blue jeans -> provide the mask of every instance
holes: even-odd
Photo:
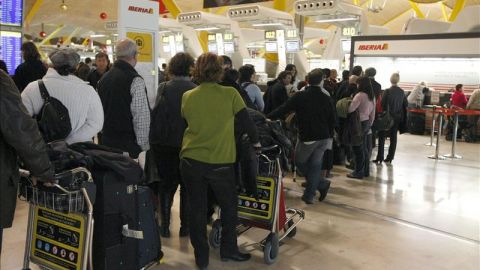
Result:
[[[304,192],[304,197],[308,200],[312,200],[315,196],[317,190],[321,190],[327,187],[330,181],[325,179],[322,175],[322,170],[323,158],[324,154],[327,149],[331,149],[332,143],[332,139],[323,139],[325,140],[316,141],[310,144],[306,144],[300,141],[297,144],[295,151],[295,161],[297,168],[306,178],[307,184],[306,188]]]
[[[370,159],[372,144],[371,134],[368,134],[370,128],[370,124],[368,120],[361,122],[362,130],[363,134],[362,135],[362,143],[357,146],[353,146],[353,149],[355,157],[355,170],[351,173],[356,176],[365,177],[369,176],[369,171]]]

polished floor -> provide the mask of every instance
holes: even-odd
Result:
[[[353,269],[435,269],[480,270],[480,144],[457,143],[457,153],[464,157],[459,160],[433,160],[426,157],[434,153],[434,148],[423,145],[430,139],[425,136],[400,135],[396,158],[391,165],[372,165],[370,178],[363,180],[353,180],[345,177],[348,170],[343,167],[335,167],[331,190],[325,202],[307,206],[300,200],[302,178],[294,182],[288,176],[285,180],[288,206],[306,210],[306,220],[298,226],[297,235],[292,239],[286,239],[281,247],[277,262],[269,267],[263,262],[263,253],[257,244],[267,233],[258,229],[251,230],[239,237],[240,249],[252,252],[252,260],[245,263],[220,262],[218,250],[210,250],[210,269],[276,269],[280,270]],[[5,231],[1,270],[21,270],[25,238],[27,204],[19,202],[14,227]],[[162,240],[165,257],[162,264],[152,269],[194,269],[193,251],[188,239],[178,238],[178,212],[176,207],[173,215],[172,238]],[[451,151],[450,142],[441,141],[440,155]]]

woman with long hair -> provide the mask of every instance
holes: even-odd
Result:
[[[362,131],[362,137],[360,145],[353,146],[353,148],[355,159],[355,167],[354,171],[347,175],[347,177],[361,179],[369,176],[369,165],[371,146],[371,130],[370,130],[374,120],[375,110],[375,101],[374,94],[370,78],[366,77],[362,77],[357,80],[358,91],[355,95],[348,109],[349,113],[358,110]]]
[[[17,67],[14,74],[13,79],[21,93],[27,85],[31,82],[42,78],[47,72],[47,68],[41,60],[40,54],[35,44],[29,41],[22,44],[21,49],[22,55],[24,62]]]
[[[190,205],[190,237],[194,250],[196,264],[199,269],[206,269],[209,263],[209,248],[206,235],[207,215],[207,192],[210,187],[222,211],[222,232],[220,254],[222,260],[245,261],[250,259],[250,254],[241,253],[238,249],[236,229],[237,221],[237,205],[238,201],[233,164],[236,160],[236,150],[234,132],[234,120],[238,121],[246,130],[251,142],[259,147],[258,136],[255,125],[249,117],[245,104],[237,90],[231,87],[225,87],[218,84],[222,76],[222,59],[213,53],[207,53],[200,56],[195,64],[194,77],[199,86],[183,94],[182,100],[181,113],[188,124],[184,134],[180,154],[180,168],[183,180],[187,189]]]

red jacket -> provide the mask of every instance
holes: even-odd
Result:
[[[461,91],[455,91],[452,96],[451,98],[451,102],[453,106],[456,106],[461,108],[465,108],[467,104],[467,99],[463,92]]]

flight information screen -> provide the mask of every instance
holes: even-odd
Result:
[[[8,71],[10,75],[14,74],[16,67],[22,63],[21,53],[22,37],[21,32],[0,31],[0,37],[1,41],[0,50],[0,59],[6,63]]]
[[[0,0],[0,14],[1,12],[0,24],[18,26],[22,26],[23,16],[23,0]]]

